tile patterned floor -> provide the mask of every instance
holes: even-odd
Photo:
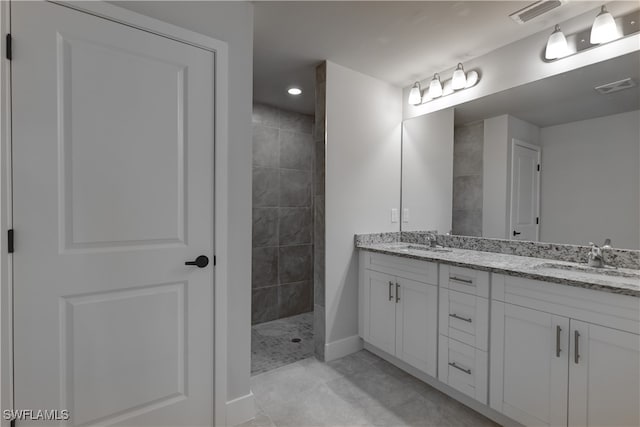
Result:
[[[311,357],[314,353],[313,330],[313,311],[290,317],[255,325],[252,328],[252,348],[251,371],[252,375],[262,373]],[[300,338],[300,342],[292,342],[292,338]]]
[[[252,390],[255,396],[258,409],[257,417],[241,427],[260,427],[363,426],[382,426],[386,427],[407,426],[449,426],[490,427],[497,426],[492,421],[413,377],[367,351],[363,350],[347,357],[327,363],[322,363],[313,358],[308,358],[287,366],[252,377]]]

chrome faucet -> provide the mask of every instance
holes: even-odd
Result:
[[[437,245],[437,234],[438,234],[436,230],[432,230],[434,231],[427,231],[427,233],[426,233],[428,245],[431,247],[436,247]]]
[[[588,265],[591,267],[600,268],[604,268],[605,264],[604,251],[610,249],[611,249],[611,239],[607,238],[604,243],[602,247],[600,247],[591,242],[589,244],[591,247],[588,257]]]

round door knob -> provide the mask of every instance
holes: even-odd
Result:
[[[205,267],[209,264],[209,260],[207,256],[203,255],[199,255],[194,261],[189,261],[185,262],[185,265],[194,265],[200,268],[204,268]]]

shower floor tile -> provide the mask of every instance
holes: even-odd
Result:
[[[255,325],[252,328],[252,347],[251,374],[255,375],[265,372],[311,357],[314,353],[313,330],[313,311],[294,316]],[[291,342],[297,338],[301,340],[298,342]]]

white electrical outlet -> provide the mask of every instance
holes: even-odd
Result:
[[[409,208],[405,208],[403,209],[402,218],[402,222],[404,223],[408,223],[409,221],[410,215]]]
[[[399,210],[396,208],[392,208],[391,211],[391,223],[398,223],[399,219]]]

